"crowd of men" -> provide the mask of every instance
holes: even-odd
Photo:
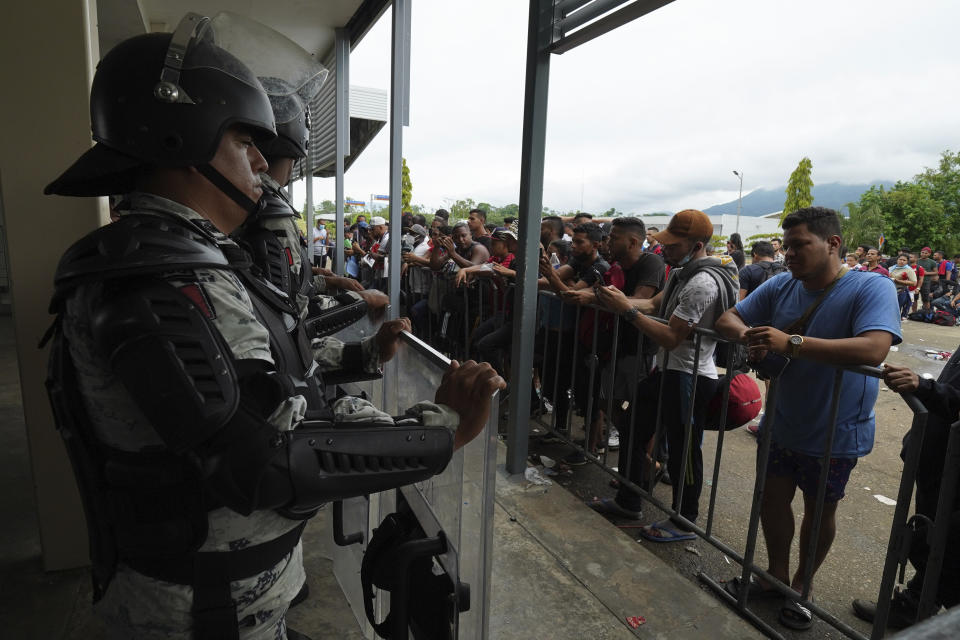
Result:
[[[815,206],[792,214],[783,221],[784,237],[752,244],[749,263],[740,265],[741,239],[732,237],[725,255],[712,255],[713,227],[707,216],[693,209],[676,214],[664,231],[627,216],[598,225],[585,213],[567,221],[553,215],[542,218],[538,288],[555,294],[540,298],[535,346],[535,405],[553,410],[555,430],[568,431],[571,412],[584,416],[584,449],[592,453],[620,446],[619,471],[634,485],[649,489],[651,477],[672,485],[673,505],[681,517],[645,524],[638,531],[647,541],[670,542],[693,539],[703,485],[702,439],[708,404],[719,388],[717,343],[706,335],[696,340],[693,328],[715,329],[729,339],[745,344],[759,380],[777,377],[782,388],[804,390],[781,394],[775,411],[760,415],[758,434],[770,424],[773,431],[761,517],[771,574],[802,593],[830,550],[836,531],[838,506],[857,460],[872,451],[878,379],[845,373],[836,425],[831,422],[828,402],[810,403],[809,397],[830,398],[834,379],[824,365],[881,364],[891,346],[901,341],[900,320],[905,313],[903,290],[926,290],[932,304],[953,287],[953,264],[940,252],[902,253],[882,265],[874,247],[858,247],[854,266],[845,258],[838,213]],[[405,258],[411,268],[429,269],[431,286],[417,288],[415,327],[424,339],[450,346],[427,331],[431,316],[445,316],[453,343],[505,373],[504,361],[510,351],[516,229],[482,226],[483,212],[470,212],[474,223],[457,223],[462,231],[447,239],[451,227],[435,225],[421,241],[430,258]],[[618,520],[641,520],[642,497],[627,484],[615,483],[616,496],[589,501],[591,507]],[[813,531],[820,464],[827,430],[836,429],[820,530],[813,557],[806,554]],[[894,597],[890,626],[897,628],[913,623],[923,573]],[[793,629],[809,629],[813,614],[799,602],[787,598],[778,613],[781,623]],[[797,567],[790,571],[790,548],[795,535],[791,502],[798,488],[804,497]],[[956,604],[960,573],[952,558],[937,603]],[[491,292],[470,310],[452,301],[466,298],[462,288],[482,279]],[[734,597],[746,586],[754,597],[782,597],[760,579],[745,586],[732,579],[726,587]],[[906,368],[887,366],[884,381],[897,391],[905,388]],[[856,614],[872,621],[873,604],[857,600]],[[922,284],[925,260],[930,272],[943,274],[936,283]],[[652,449],[658,412],[663,425],[663,441]],[[564,462],[575,465],[587,462],[583,453],[573,453]],[[929,494],[938,495],[935,485],[928,471],[923,482]],[[488,232],[493,243],[489,252],[477,248]],[[931,498],[917,508],[932,514]],[[431,287],[445,291],[431,303]]]

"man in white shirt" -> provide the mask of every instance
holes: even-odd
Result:
[[[325,268],[326,260],[326,248],[328,232],[323,223],[319,218],[315,222],[315,226],[312,233],[313,251],[313,261],[315,266]]]

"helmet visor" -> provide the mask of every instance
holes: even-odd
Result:
[[[295,94],[307,105],[316,96],[328,75],[328,70],[304,49],[284,35],[263,24],[241,15],[230,12],[220,12],[206,25],[203,35],[212,37],[214,44],[232,54],[261,79],[269,78],[271,82],[264,82],[264,89],[270,96],[285,96]]]

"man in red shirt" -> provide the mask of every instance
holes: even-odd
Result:
[[[880,273],[886,277],[889,277],[889,271],[879,263],[881,258],[878,248],[869,247],[865,255],[866,259],[866,268],[863,270]]]
[[[491,311],[493,307],[493,296],[496,296],[496,306],[503,313],[492,314],[475,329],[473,335],[473,346],[479,358],[491,364],[499,371],[503,371],[501,355],[505,349],[509,349],[512,342],[512,313],[511,304],[512,292],[506,293],[507,281],[513,281],[516,272],[512,269],[515,256],[512,250],[516,250],[516,231],[511,229],[497,229],[491,237],[491,255],[487,263],[462,269],[457,273],[455,281],[459,288],[476,276],[491,278]]]

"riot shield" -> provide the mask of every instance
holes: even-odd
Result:
[[[443,473],[424,482],[343,503],[340,534],[363,533],[363,542],[334,548],[334,572],[365,636],[372,639],[375,635],[365,617],[360,575],[362,555],[373,531],[386,515],[397,510],[398,496],[415,516],[425,535],[431,537],[442,534],[448,550],[435,560],[464,597],[454,599],[450,636],[462,640],[480,640],[488,637],[497,433],[496,417],[499,398],[496,394],[491,397],[490,419],[483,433],[455,454]],[[449,363],[447,358],[410,334],[405,334],[396,356],[385,365],[383,379],[351,385],[348,391],[363,392],[388,413],[398,415],[418,401],[432,398]],[[359,323],[348,329],[350,336],[337,336],[353,340],[376,331],[369,323]],[[391,606],[384,592],[378,592],[376,600],[378,621],[382,619]]]

